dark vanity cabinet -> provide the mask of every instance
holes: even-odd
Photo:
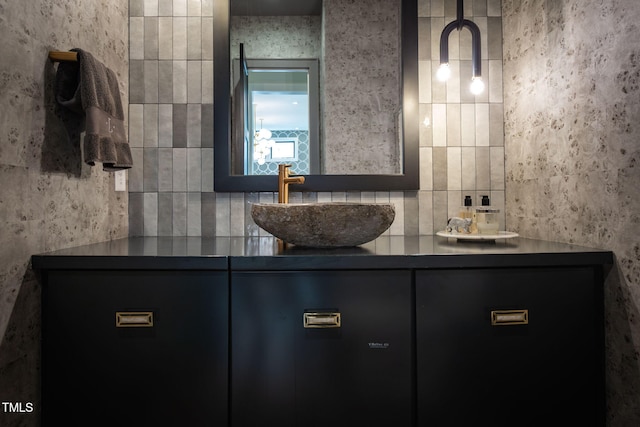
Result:
[[[378,239],[375,247],[327,251],[279,247],[273,239],[226,239],[132,238],[33,256],[33,265],[42,277],[42,426],[269,426],[288,427],[365,426],[369,427],[548,426],[601,427],[605,425],[604,366],[604,277],[613,253],[568,245],[520,238],[514,244],[463,244],[433,237]]]
[[[223,271],[50,270],[43,273],[42,425],[91,426],[196,426],[215,425],[227,425],[228,343],[228,273]]]
[[[491,425],[496,426],[541,426],[545,425],[604,426],[603,321],[602,278],[597,268],[585,267],[541,268],[507,268],[416,271],[417,426],[433,426]]]
[[[231,273],[231,421],[233,426],[245,427],[262,425],[284,427],[342,425],[375,426],[412,426],[412,417],[412,353],[412,280],[410,271],[240,271]]]

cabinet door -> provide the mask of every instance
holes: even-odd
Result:
[[[237,426],[325,426],[329,425],[412,426],[412,331],[411,274],[407,271],[314,271],[310,272],[233,272],[231,283],[231,350],[231,375],[232,425]],[[314,317],[308,313],[340,313],[340,327],[304,327],[305,311],[309,322],[335,326],[335,317]]]
[[[121,426],[180,425],[186,426],[227,425],[228,296],[227,272],[126,271],[50,271],[43,287],[43,425],[86,426]]]
[[[417,390],[418,426],[458,426],[462,425],[525,426],[562,425],[587,426],[603,425],[602,341],[602,291],[591,268],[564,268],[560,269],[525,269],[422,271],[417,273],[416,295],[417,313]]]

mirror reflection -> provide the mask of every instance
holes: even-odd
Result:
[[[290,163],[293,169],[302,174],[310,174],[309,155],[309,70],[285,68],[276,69],[251,67],[248,72],[248,85],[249,101],[247,105],[249,117],[254,119],[250,121],[249,135],[253,135],[253,149],[249,153],[249,164],[244,173],[255,175],[277,173],[277,163]]]
[[[233,175],[275,175],[278,163],[289,163],[296,174],[366,175],[371,174],[403,174],[401,39],[401,1],[377,0],[364,2],[339,0],[330,0],[265,2],[261,0],[230,0],[231,112],[231,171]]]
[[[273,191],[277,186],[276,163],[298,163],[293,173],[305,175],[305,182],[298,189],[302,191],[372,191],[415,190],[419,189],[419,172],[417,0],[214,0],[214,189],[218,192]],[[284,105],[288,99],[286,118],[276,118],[276,108],[266,102]],[[276,4],[285,4],[277,13],[271,7]],[[269,94],[277,94],[276,100],[264,99]]]
[[[234,61],[234,87],[232,103],[234,113],[232,119],[235,125],[232,129],[233,159],[234,173],[249,175],[278,175],[278,163],[287,163],[299,174],[319,174],[319,142],[318,62],[314,60],[285,60],[281,59],[267,60],[248,60],[244,58],[244,44],[240,44],[240,60]]]

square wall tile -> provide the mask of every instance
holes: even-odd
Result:
[[[460,190],[462,189],[461,151],[461,147],[447,147],[447,190],[451,191]]]
[[[158,148],[144,148],[143,151],[144,158],[143,181],[143,190],[146,192],[158,192]]]
[[[147,148],[158,147],[158,104],[145,104],[143,112],[143,121],[144,143],[144,147]]]
[[[201,12],[202,16],[210,17],[213,16],[213,0],[202,0],[201,3]]]
[[[231,224],[230,193],[215,193],[216,201],[216,236],[230,236]]]
[[[130,0],[129,3],[129,16],[132,17],[143,17],[144,15],[144,0]]]
[[[187,104],[174,104],[172,110],[172,131],[173,135],[172,138],[174,148],[187,148],[187,125],[188,121],[187,112]]]
[[[163,60],[169,60],[173,59],[173,18],[166,16],[158,18],[158,59]]]
[[[201,0],[187,0],[187,15],[191,17],[194,16],[201,16],[202,12],[202,4]]]
[[[432,104],[432,118],[433,140],[433,147],[443,147],[447,145],[447,108],[446,104]]]
[[[158,5],[158,15],[161,16],[171,16],[173,13],[173,0],[159,0]]]
[[[171,236],[173,233],[173,193],[158,193],[158,236]]]
[[[173,147],[173,104],[160,104],[158,107],[158,147]]]
[[[468,190],[475,190],[476,186],[476,151],[475,147],[461,147],[461,188],[463,191]]]
[[[202,27],[201,32],[201,49],[202,61],[207,60],[211,61],[214,59],[213,50],[213,18],[207,17],[202,19],[201,24]]]
[[[202,118],[202,104],[187,104],[187,147],[201,147],[201,136],[202,128],[201,124]]]
[[[174,148],[172,153],[173,155],[172,162],[173,168],[172,166],[173,179],[172,183],[173,191],[187,191],[187,148]]]
[[[157,16],[158,14],[158,0],[144,0],[144,16]]]
[[[145,102],[144,95],[144,60],[129,60],[129,102],[133,104],[142,104]]]
[[[129,104],[129,123],[128,127],[129,135],[129,143],[130,147],[142,147],[144,144],[144,104]]]
[[[187,20],[187,60],[198,60],[202,58],[202,19],[199,17],[188,17]]]
[[[130,192],[129,195],[128,214],[129,222],[129,236],[144,236],[144,201],[143,203],[144,193],[135,192]]]
[[[143,65],[144,67],[144,102],[148,104],[158,103],[158,60],[145,60]]]
[[[187,192],[175,192],[171,193],[173,196],[172,210],[173,208],[172,219],[172,236],[187,236]]]
[[[215,235],[216,223],[215,194],[212,192],[202,192],[201,195],[201,229],[203,237],[214,237]]]
[[[144,36],[145,32],[145,18],[141,17],[132,17],[129,21],[129,37],[130,41],[129,50],[129,56],[130,60],[144,60],[145,40]]]
[[[448,104],[446,112],[447,122],[447,146],[461,146],[461,105],[457,103],[454,104]]]
[[[173,192],[173,148],[158,148],[158,192]]]
[[[158,229],[158,193],[153,192],[144,193],[143,199],[144,208],[144,222],[143,227],[145,236],[156,236]]]
[[[173,61],[173,73],[172,77],[173,79],[172,83],[173,89],[173,103],[186,104],[188,101],[188,93],[187,89],[188,85],[187,78],[188,80],[187,67],[187,61]]]
[[[173,16],[187,16],[187,0],[173,0]]]
[[[159,41],[159,24],[158,17],[145,17],[144,20],[144,59],[150,60],[154,59],[158,59]]]
[[[447,147],[434,147],[432,151],[433,158],[432,160],[433,188],[435,190],[447,190],[448,174]]]
[[[202,236],[201,227],[201,197],[200,193],[191,193],[191,192],[187,194],[187,236]]]
[[[135,192],[144,192],[143,183],[143,172],[144,168],[143,153],[143,148],[131,148],[132,160],[133,164],[132,168],[128,172],[128,188],[130,193]]]
[[[188,57],[187,43],[188,41],[188,26],[186,17],[174,17],[172,26],[173,30],[173,60],[186,60]]]
[[[420,155],[420,190],[427,191],[431,191],[433,188],[433,149],[429,147],[420,147],[419,151]]]
[[[202,170],[201,149],[197,148],[187,148],[187,190],[190,192],[200,192],[202,188]]]
[[[446,227],[449,216],[448,211],[448,195],[446,191],[434,191],[432,200],[433,224],[433,230],[436,231],[442,230]]]

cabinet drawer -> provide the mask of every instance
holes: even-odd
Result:
[[[499,426],[515,425],[534,426],[556,424],[591,426],[599,425],[602,413],[602,345],[601,322],[602,290],[597,286],[593,268],[563,268],[559,269],[516,269],[423,271],[417,272],[416,292],[418,407],[419,425],[452,426],[483,423]]]
[[[91,425],[119,425],[125,420],[127,425],[167,424],[202,425],[213,418],[226,420],[228,339],[228,277],[226,272],[122,271],[52,271],[47,274],[43,289],[43,419],[48,425],[60,420],[64,425],[76,425],[73,420],[101,420]]]
[[[232,272],[232,327],[231,364],[232,418],[235,426],[277,425],[282,427],[342,425],[345,420],[353,420],[353,425],[382,426],[410,426],[412,421],[412,336],[411,275],[409,271],[309,271],[303,272]]]

